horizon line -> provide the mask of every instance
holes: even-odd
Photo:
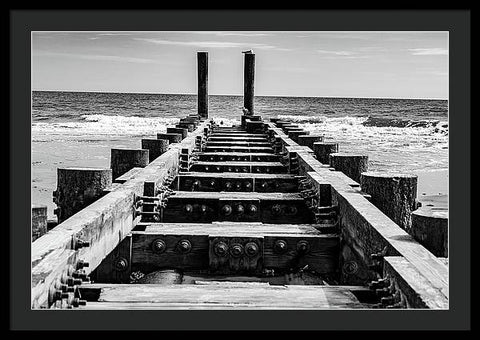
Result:
[[[356,97],[334,96],[310,96],[288,95],[255,95],[255,97],[271,97],[304,98],[325,98],[348,99],[379,99],[414,100],[441,100],[448,101],[448,98],[417,98],[395,97]],[[197,95],[197,93],[170,93],[148,92],[121,92],[109,91],[75,90],[40,90],[32,89],[31,92],[61,92],[84,93],[94,93],[117,94],[137,94],[160,95]],[[209,94],[209,96],[232,96],[243,97],[243,94]]]

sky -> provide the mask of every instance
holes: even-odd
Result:
[[[196,51],[207,51],[209,60],[209,95],[243,95],[243,56],[242,51],[252,49],[256,56],[255,79],[255,96],[347,97],[448,99],[448,32],[355,32],[313,31],[303,32],[257,31],[245,32],[241,31],[139,32],[32,32],[32,90],[155,93],[174,93],[197,94]]]

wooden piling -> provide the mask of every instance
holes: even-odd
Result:
[[[157,133],[157,139],[164,139],[169,141],[169,144],[176,143],[180,143],[182,139],[182,134],[174,133]]]
[[[330,161],[329,163],[331,167],[335,168],[335,170],[340,171],[355,181],[360,182],[361,173],[368,171],[368,156],[364,155],[357,155],[342,153],[333,153],[329,156]]]
[[[313,150],[316,157],[319,162],[323,164],[329,164],[329,155],[332,153],[337,153],[338,151],[338,143],[328,142],[316,142],[314,143],[313,144]]]
[[[306,131],[302,129],[303,130],[290,130],[288,133],[288,137],[294,141],[296,142],[298,141],[298,137],[302,135],[308,135],[309,133],[309,131]]]
[[[198,115],[205,118],[208,118],[208,52],[197,52],[198,74]]]
[[[32,242],[36,240],[36,239],[44,234],[48,231],[47,224],[47,206],[45,205],[31,204],[32,214]]]
[[[316,135],[307,134],[309,135],[302,135],[298,136],[297,141],[298,144],[304,146],[306,146],[313,150],[313,144],[316,142],[322,142],[324,138],[324,136],[315,134]]]
[[[168,140],[160,139],[142,139],[141,141],[142,149],[148,149],[149,151],[149,161],[151,162],[161,155],[165,152],[166,152],[168,148],[169,142]]]
[[[139,167],[143,168],[149,164],[149,150],[143,149],[111,149],[111,159],[112,179],[114,180],[124,174],[130,170],[135,167]]]
[[[255,54],[251,53],[245,53],[244,64],[244,106],[248,111],[248,115],[254,115],[254,84],[255,62]]]
[[[408,233],[411,228],[411,213],[416,209],[417,203],[416,199],[417,189],[417,176],[412,174],[372,172],[362,172],[360,182],[362,191],[371,195],[371,202],[380,210]]]
[[[68,168],[57,168],[57,189],[55,192],[55,203],[59,207],[53,211],[57,215],[59,224],[92,203],[96,200],[104,195],[104,190],[112,185],[112,169],[90,168],[77,168],[72,167]]]
[[[443,208],[423,206],[422,207],[412,212],[411,216],[412,220],[411,235],[421,244],[436,256],[439,257],[448,257],[448,208]]]
[[[168,127],[167,126],[166,132],[169,133],[177,133],[182,135],[182,140],[187,137],[188,133],[188,129],[186,128]]]

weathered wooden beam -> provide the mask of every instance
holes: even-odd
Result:
[[[122,184],[131,179],[135,177],[136,175],[143,167],[134,167],[122,175],[116,178],[113,182],[114,183]]]
[[[200,152],[195,154],[197,155],[199,161],[208,161],[213,162],[220,161],[218,162],[229,161],[237,161],[254,162],[252,161],[261,162],[274,162],[279,160],[279,156],[271,153],[251,153],[229,152]]]
[[[268,142],[268,140],[266,137],[258,135],[254,137],[248,136],[220,136],[213,134],[209,136],[208,141],[212,142],[215,141],[234,141],[255,142]]]
[[[287,169],[284,165],[278,162],[234,162],[209,162],[199,161],[192,164],[189,171],[194,171],[217,172],[260,173],[286,173]]]
[[[255,64],[255,54],[251,53],[246,53],[244,59],[244,108],[248,110],[248,115],[254,115],[254,86]]]
[[[266,282],[216,282],[199,281],[195,284],[185,285],[138,284],[122,285],[92,284],[87,288],[91,290],[98,290],[97,294],[90,293],[91,296],[98,296],[98,300],[89,302],[80,309],[93,310],[116,310],[185,309],[194,310],[229,309],[242,310],[246,309],[279,310],[303,310],[336,309],[367,308],[367,305],[360,303],[349,287],[342,287],[315,285],[308,286],[290,285],[270,285]]]
[[[242,146],[210,146],[206,145],[203,149],[204,152],[235,152],[256,153],[272,153],[274,152],[271,146],[256,147]]]
[[[253,142],[245,141],[207,141],[206,146],[207,147],[211,146],[212,147],[217,146],[215,147],[221,146],[225,146],[225,147],[229,146],[234,147],[241,147],[239,146],[248,147],[271,147],[270,143],[266,141]]]
[[[151,162],[164,153],[168,150],[169,142],[168,140],[160,139],[142,139],[141,142],[142,149],[148,149],[149,151],[149,161]]]
[[[169,144],[182,142],[180,141],[184,138],[182,138],[182,134],[176,133],[157,133],[157,139],[163,139],[168,140]]]
[[[334,234],[324,234],[311,225],[265,224],[259,224],[231,222],[217,222],[209,224],[192,223],[187,225],[180,223],[161,223],[144,225],[143,230],[133,231],[133,245],[132,262],[135,270],[150,271],[164,268],[187,269],[209,269],[215,272],[231,273],[254,272],[266,268],[284,271],[302,268],[306,266],[318,273],[333,273],[337,269],[339,238]],[[248,252],[248,243],[256,243],[257,247],[249,254],[256,259],[245,267],[241,264],[237,263],[235,259],[242,258],[245,262],[249,262],[248,256],[244,257],[243,252]],[[189,252],[183,252],[178,247],[181,240],[188,241],[190,248]],[[240,244],[238,256],[230,253],[235,244]],[[229,268],[222,267],[227,261]],[[256,262],[258,258],[262,259],[261,263]],[[224,243],[219,246],[218,242]]]
[[[140,171],[136,177],[126,182],[115,190],[107,194],[93,203],[86,209],[81,210],[36,240],[32,244],[32,289],[31,302],[33,308],[48,307],[48,298],[49,290],[56,279],[60,278],[66,269],[67,265],[75,265],[78,259],[82,259],[91,265],[84,270],[88,274],[97,267],[101,262],[133,228],[140,219],[134,215],[134,205],[137,196],[143,195],[144,183],[148,181],[154,181],[160,185],[166,177],[178,170],[178,160],[181,148],[193,148],[195,135],[203,132],[203,126],[181,143],[173,146],[165,153]],[[78,248],[79,241],[87,242],[89,246],[85,248]]]
[[[208,118],[208,52],[197,52],[198,81],[198,113],[201,117]]]

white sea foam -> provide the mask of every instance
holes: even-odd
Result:
[[[170,125],[174,125],[178,122],[179,118],[141,117],[128,117],[117,115],[110,115],[95,114],[91,115],[82,115],[83,121],[77,122],[67,122],[49,123],[37,122],[32,124],[32,132],[39,135],[46,134],[51,134],[60,135],[64,134],[72,136],[79,135],[137,135],[161,133],[166,131],[166,127]]]

